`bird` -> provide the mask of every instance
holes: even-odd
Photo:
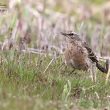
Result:
[[[67,65],[69,65],[75,69],[86,71],[88,71],[93,63],[94,64],[96,65],[96,66],[101,72],[106,73],[108,72],[108,67],[109,63],[108,62],[110,61],[106,60],[106,64],[104,68],[101,64],[100,64],[98,59],[94,52],[93,51],[89,46],[86,41],[84,41],[79,37],[81,37],[80,34],[75,33],[75,32],[70,31],[68,32],[61,32],[61,35],[66,36],[64,37],[68,38],[68,43],[67,47],[64,52],[64,57],[66,66]]]

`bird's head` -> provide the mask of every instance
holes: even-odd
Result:
[[[61,32],[62,35],[70,39],[71,40],[79,40],[80,38],[79,37],[80,35],[74,32],[70,32],[72,31],[68,32]]]

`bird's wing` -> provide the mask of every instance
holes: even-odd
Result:
[[[99,63],[96,56],[93,52],[91,48],[90,49],[88,45],[85,41],[83,44],[86,49],[87,49],[89,57],[93,62],[96,62],[96,67],[101,71],[105,73],[107,73],[108,72],[109,62],[110,61],[106,60],[106,64],[104,68],[102,65],[99,64]]]
[[[84,43],[83,41],[83,46],[87,49],[89,57],[92,61],[97,63],[98,61],[96,56],[92,50],[85,41]]]

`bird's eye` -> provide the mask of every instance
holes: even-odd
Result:
[[[73,33],[69,33],[69,36],[73,36],[75,34]]]

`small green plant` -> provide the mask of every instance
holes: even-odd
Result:
[[[64,86],[62,96],[62,100],[65,102],[67,102],[70,94],[71,92],[71,82],[68,80],[66,84]]]

